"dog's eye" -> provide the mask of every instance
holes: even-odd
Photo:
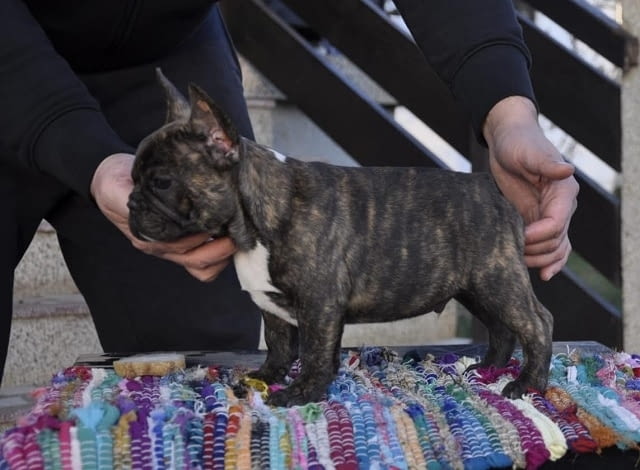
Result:
[[[152,180],[152,184],[154,188],[161,190],[164,190],[169,189],[172,183],[171,179],[166,177],[154,177]]]

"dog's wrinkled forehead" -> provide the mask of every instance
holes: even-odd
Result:
[[[179,122],[174,122],[166,125],[141,141],[137,150],[132,175],[135,181],[140,175],[153,173],[153,170],[186,168],[191,165],[201,165],[206,153],[212,150],[206,146],[206,139],[201,135],[190,132],[187,125]]]

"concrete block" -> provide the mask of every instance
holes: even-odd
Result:
[[[249,110],[257,142],[272,148],[285,155],[305,161],[322,161],[338,165],[351,166],[358,166],[357,162],[353,159],[336,143],[313,122],[296,107],[286,103],[280,103],[276,106],[264,101],[258,102],[250,102]]]
[[[45,385],[49,383],[53,374],[65,367],[72,365],[80,354],[102,352],[93,322],[81,296],[65,295],[59,296],[31,298],[16,302],[14,306],[14,314],[9,345],[9,350],[2,383],[3,387],[38,385]]]
[[[49,224],[43,221],[33,240],[18,266],[15,272],[14,289],[14,298],[18,300],[35,296],[78,293],[78,289],[72,279],[62,255],[55,231]]]
[[[622,127],[623,131],[622,142],[623,153],[622,164],[623,177],[621,203],[622,239],[623,314],[624,336],[624,349],[630,352],[640,351],[640,281],[640,204],[640,186],[637,182],[640,178],[640,134],[636,132],[640,110],[640,68],[634,67],[624,75],[621,86]],[[640,4],[635,0],[622,0],[623,19],[625,28],[632,34],[640,37]]]
[[[455,302],[450,302],[441,314],[431,313],[416,317],[393,322],[350,325],[346,325],[342,343],[343,347],[358,347],[366,345],[405,346],[414,346],[438,343],[456,339],[458,307]]]
[[[365,94],[382,105],[388,107],[395,106],[396,100],[360,69],[343,55],[336,52],[328,52],[321,48],[319,50],[329,63],[331,63],[340,74],[354,86],[358,88]],[[287,101],[286,95],[282,92],[262,74],[247,60],[243,56],[239,56],[240,63],[243,76],[244,95],[248,100],[259,99],[269,99],[281,101]]]

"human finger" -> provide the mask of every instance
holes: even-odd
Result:
[[[215,280],[222,270],[228,265],[229,261],[230,260],[226,259],[218,263],[213,264],[201,269],[197,268],[192,268],[186,267],[185,269],[194,277],[199,280],[203,282],[209,282]]]
[[[530,170],[541,177],[553,180],[562,180],[570,177],[574,174],[575,170],[574,166],[567,162],[550,159],[551,158],[539,159],[534,159],[534,166],[536,167]]]
[[[205,233],[199,233],[186,236],[171,242],[149,241],[141,240],[130,234],[130,238],[134,247],[148,254],[164,257],[171,255],[183,255],[202,245],[211,238],[209,234]]]
[[[577,181],[573,178],[569,178],[553,183],[547,190],[542,192],[543,197],[540,203],[540,215],[537,219],[530,220],[525,229],[525,239],[527,244],[532,245],[550,239],[560,237],[568,231],[570,221],[577,207],[577,196],[579,189]]]
[[[572,249],[569,239],[568,237],[563,239],[558,248],[552,252],[539,255],[535,255],[531,256],[525,255],[525,262],[528,267],[540,269],[539,274],[541,279],[545,281],[549,280],[560,271],[567,261]]]
[[[232,256],[236,252],[236,247],[232,240],[228,237],[223,237],[202,244],[184,253],[169,253],[162,255],[163,258],[174,262],[183,266],[188,270],[200,271],[201,270],[205,271],[209,268],[226,260]]]
[[[569,220],[566,218],[544,217],[529,224],[525,228],[525,245],[530,248],[540,244],[545,244],[552,240],[559,240],[567,233]]]
[[[561,236],[543,240],[543,241],[531,244],[525,244],[524,254],[527,256],[534,256],[546,254],[551,253],[555,251],[559,248],[563,241],[565,236],[561,234]]]

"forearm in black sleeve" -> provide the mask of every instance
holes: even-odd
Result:
[[[396,5],[418,45],[436,72],[448,86],[455,97],[469,113],[472,125],[478,139],[483,142],[482,129],[487,114],[498,101],[509,96],[524,96],[536,103],[529,74],[531,58],[522,36],[521,28],[517,21],[511,0],[395,0]]]
[[[9,163],[39,170],[55,177],[75,191],[89,198],[89,186],[95,169],[102,159],[113,153],[131,150],[110,127],[95,101],[64,59],[58,55],[44,32],[21,0],[2,0],[0,8],[0,104],[0,158]]]

